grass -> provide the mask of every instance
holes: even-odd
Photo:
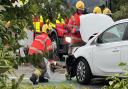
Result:
[[[64,84],[66,83],[60,83],[56,84],[52,83],[48,84],[50,83],[45,84],[47,83],[35,85],[33,85],[30,83],[23,83],[21,84],[19,89],[79,89],[75,87],[77,86],[70,84],[66,84],[68,83]],[[90,89],[88,88],[84,87],[86,88],[78,88],[81,89]]]

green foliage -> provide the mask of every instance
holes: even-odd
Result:
[[[38,16],[42,15],[44,19],[44,23],[46,20],[47,19],[49,19],[53,22],[55,22],[55,20],[58,16],[58,14],[60,14],[62,18],[66,18],[65,17],[70,15],[74,10],[70,9],[67,9],[67,4],[63,2],[65,1],[61,0],[31,0],[30,2],[29,0],[28,6],[29,7],[24,10],[28,9],[26,10],[30,13],[32,14],[30,15],[34,15]]]
[[[55,85],[57,86],[53,85],[46,85],[42,86],[40,85],[35,88],[38,89],[75,89],[75,87],[71,85],[62,84],[60,85]]]
[[[6,0],[2,0],[1,4],[3,5],[4,4],[9,7],[5,7],[6,9],[6,11],[2,13],[4,16],[5,21],[9,21],[10,20],[13,24],[16,23],[20,28],[21,29],[25,28],[23,27],[30,25],[28,26],[32,25],[32,15],[34,15],[38,16],[42,15],[44,19],[44,23],[46,20],[46,19],[50,19],[53,22],[55,22],[55,20],[58,16],[58,14],[60,14],[62,18],[69,17],[70,17],[70,15],[74,12],[74,8],[69,8],[67,9],[68,6],[67,5],[63,0],[29,0],[29,2],[23,6],[21,7],[13,7],[10,2],[7,1],[9,0],[4,1]],[[24,1],[26,0],[22,0]]]
[[[112,2],[112,7],[113,15],[112,16],[114,19],[115,20],[125,19],[128,18],[128,4],[127,0],[111,0]]]
[[[7,83],[8,77],[6,74],[0,74],[0,89],[5,89],[7,87]]]
[[[101,89],[128,89],[128,78],[124,79],[119,78],[119,76],[115,76],[108,79],[111,79],[111,81],[109,81],[109,86],[105,86]]]
[[[122,62],[122,63],[119,64],[119,65],[124,71],[123,72],[125,73],[121,74],[116,74],[112,76],[107,78],[107,80],[111,80],[109,81],[109,85],[107,86],[105,86],[101,89],[128,89],[128,69],[126,68],[127,64]],[[126,77],[124,78],[119,78],[121,77]]]
[[[11,89],[19,89],[20,87],[20,85],[25,75],[23,73],[17,81],[14,79],[12,79],[12,82]]]
[[[22,80],[23,82],[24,74],[22,74],[19,78],[17,77],[19,79],[12,79],[12,81],[10,82],[8,82],[8,77],[5,73],[4,75],[0,76],[0,82],[1,80],[0,85],[0,89],[25,89],[20,87]],[[28,89],[27,87],[26,89]],[[32,89],[32,88],[31,87],[31,89]]]
[[[120,6],[122,6],[126,4],[127,2],[127,0],[111,0],[112,6],[112,11],[115,12],[119,10],[120,10]]]
[[[115,12],[113,15],[113,18],[116,20],[124,19],[128,18],[128,3],[126,4],[125,4],[121,6],[120,5],[120,10]]]
[[[21,11],[23,12],[23,8],[17,8],[19,7],[14,8],[9,0],[2,0],[0,1],[0,5],[2,5],[5,9],[6,7],[6,11],[4,11],[0,12],[0,89],[17,89],[23,78],[23,74],[19,79],[20,80],[18,80],[13,79],[12,81],[12,85],[8,84],[9,80],[8,78],[8,74],[12,72],[14,66],[17,65],[17,60],[15,55],[14,54],[15,51],[18,47],[19,49],[18,41],[19,39],[23,39],[25,36],[23,28],[27,26],[27,22],[26,20],[28,19],[23,19],[22,15],[20,15]]]
[[[5,27],[5,21],[1,21],[0,19],[0,47],[3,48],[4,48],[4,46],[8,45],[11,50],[13,49],[14,50],[18,48],[19,48],[18,42],[16,42],[20,39],[24,38],[25,34],[25,32],[19,28],[17,24],[13,24],[8,28]]]
[[[14,55],[12,51],[8,51],[7,49],[0,49],[0,89],[7,89],[8,85],[7,83],[8,79],[8,77],[7,73],[12,73],[10,71],[12,70],[14,65],[17,64],[16,60],[14,59]]]
[[[71,85],[64,84],[60,84],[54,85],[55,84],[51,85],[46,85],[48,84],[44,85],[40,85],[34,86],[30,84],[24,83],[26,84],[21,84],[19,88],[17,89],[77,89],[75,86]],[[84,89],[90,89],[88,88],[81,88]],[[10,89],[9,87],[8,89]]]
[[[28,59],[29,63],[30,63],[34,66],[36,67],[37,66],[41,63],[43,59],[42,55],[38,54],[33,54],[35,55],[29,55],[28,57],[29,61]]]
[[[0,49],[0,74],[4,73],[8,71],[10,70],[8,69],[12,69],[15,64],[17,63],[15,59],[14,61],[14,56],[12,55],[14,55],[12,51],[9,51],[5,49]]]

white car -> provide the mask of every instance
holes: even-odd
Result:
[[[84,84],[88,84],[93,77],[100,76],[109,76],[114,74],[115,73],[122,73],[122,69],[118,66],[120,62],[123,62],[128,63],[128,19],[125,19],[115,22],[108,16],[99,14],[99,15],[90,14],[88,15],[81,16],[81,23],[80,30],[82,38],[87,44],[83,46],[76,49],[73,53],[75,58],[76,66],[76,77],[78,82]],[[88,41],[89,37],[95,33],[97,33],[95,36]]]

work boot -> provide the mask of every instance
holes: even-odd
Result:
[[[48,82],[48,79],[47,79],[43,77],[39,77],[39,83],[44,83]]]
[[[37,85],[38,84],[36,75],[33,74],[30,78],[30,81],[34,84],[32,85]]]

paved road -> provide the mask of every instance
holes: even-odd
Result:
[[[52,76],[50,80],[49,84],[63,84],[64,83],[75,86],[78,88],[76,89],[81,89],[85,87],[88,87],[90,89],[99,89],[104,85],[104,81],[101,79],[93,79],[90,85],[82,85],[78,84],[75,78],[70,81],[67,81],[65,78],[64,74],[61,72],[62,73],[55,72],[57,73],[51,73]],[[25,76],[24,80],[28,82],[28,83],[32,83],[29,81],[29,77],[30,77],[33,70],[33,67],[31,66],[20,66],[18,70],[16,70],[16,73],[19,77],[21,74],[25,74]],[[14,76],[10,75],[10,78],[16,78]]]

